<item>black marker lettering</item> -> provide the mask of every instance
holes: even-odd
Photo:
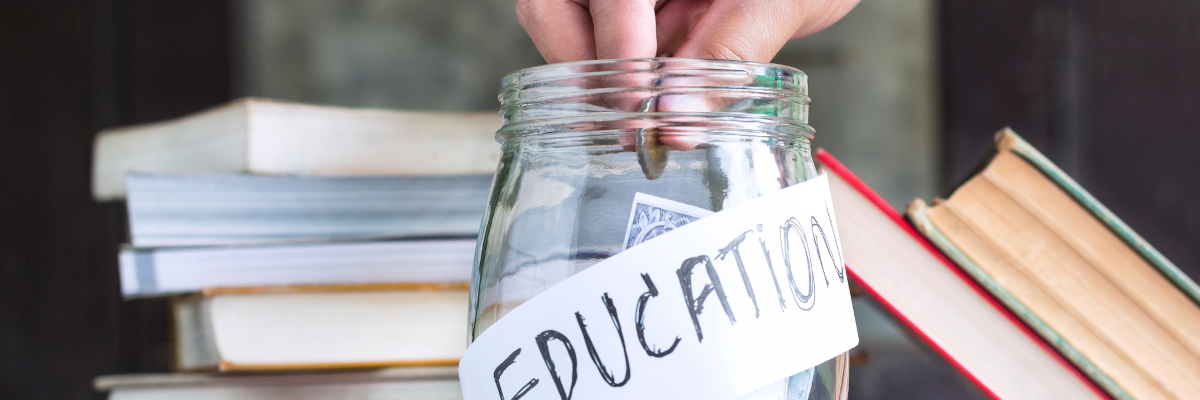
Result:
[[[814,240],[813,244],[817,254],[817,258],[828,288],[829,284],[825,269],[824,263],[821,257],[821,247],[818,242],[817,237],[819,232],[820,238],[823,243],[831,261],[834,269],[838,276],[840,282],[845,282],[845,275],[844,268],[838,269],[838,262],[826,236],[823,229],[815,217],[811,217],[812,236]]]
[[[499,396],[501,400],[505,400],[501,386],[500,378],[504,371],[515,362],[516,357],[520,354],[521,350],[522,349],[518,348],[494,370],[494,378]],[[517,392],[511,400],[518,400],[538,384],[539,380],[535,378],[529,381],[521,388]]]
[[[781,311],[786,311],[786,302],[781,290],[779,282],[773,268],[773,264],[768,250],[765,241],[759,238],[759,242],[762,249],[763,255],[766,261],[768,269],[772,278],[780,305]],[[758,228],[761,234],[762,226],[759,223]]]
[[[844,258],[840,256],[842,252],[840,248],[840,239],[836,223],[832,219],[832,213],[829,204],[825,202],[825,206],[827,213],[827,218],[831,227],[832,235],[833,233],[834,244],[840,259],[835,266],[840,266],[841,270],[840,274],[844,274],[845,266],[845,262]]]
[[[616,382],[613,374],[609,372],[599,357],[598,353],[587,331],[584,319],[580,313],[576,312],[577,321],[584,337],[586,346],[593,361],[602,377],[609,386],[616,387],[620,387],[627,383],[630,378],[630,363],[623,334],[620,323],[618,319],[616,309],[608,293],[604,293],[602,299],[609,313],[611,319],[615,327],[620,340],[625,361],[625,376],[621,382]]]
[[[703,337],[698,318],[702,311],[704,302],[709,294],[715,291],[720,302],[732,325],[736,322],[730,306],[714,267],[708,256],[702,255],[686,259],[677,271],[681,286],[684,293],[685,301],[696,331],[698,339],[701,342]],[[704,262],[711,283],[704,285],[699,296],[695,296],[692,287],[692,276],[695,266]]]
[[[723,260],[727,254],[732,253],[746,290],[755,310],[755,316],[757,319],[760,315],[760,312],[752,285],[749,279],[742,259],[738,247],[745,239],[747,234],[753,233],[747,230],[732,241],[718,252],[717,258]]]
[[[559,332],[552,330],[546,330],[540,334],[535,338],[540,351],[552,379],[555,383],[562,400],[568,400],[572,397],[574,387],[577,379],[577,361],[576,354],[568,338]],[[554,363],[551,357],[548,346],[548,341],[553,339],[562,342],[568,353],[572,366],[572,371],[571,384],[569,389],[564,388],[561,378],[558,374]]]
[[[813,245],[817,253],[817,259],[820,265],[820,269],[822,272],[823,277],[827,286],[829,286],[829,282],[827,274],[825,270],[823,261],[820,257],[820,246],[818,246],[816,229],[813,229],[812,236],[814,240]],[[815,228],[820,229],[816,222],[815,217],[810,217],[812,224],[811,228]],[[806,255],[808,255],[807,247],[807,243],[805,243]],[[803,233],[801,232],[802,241],[803,239]],[[811,265],[811,258],[809,262]]]
[[[681,340],[677,335],[671,347],[664,351],[653,349],[647,344],[644,331],[645,331],[644,318],[646,303],[650,298],[658,296],[658,291],[652,281],[648,274],[640,274],[647,285],[648,291],[640,296],[636,305],[635,326],[640,344],[649,356],[660,358],[673,352]]]
[[[815,282],[813,269],[811,263],[811,256],[809,252],[805,236],[799,223],[796,218],[789,218],[786,222],[784,226],[780,228],[781,232],[781,241],[783,248],[783,257],[789,283],[797,302],[798,307],[804,310],[810,310],[816,302],[813,298],[815,293]],[[807,294],[802,293],[795,282],[791,261],[790,252],[789,233],[793,228],[797,231],[808,263],[808,278],[809,286]]]

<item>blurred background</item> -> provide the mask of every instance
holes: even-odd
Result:
[[[544,63],[514,16],[512,0],[442,1],[420,0],[126,0],[11,3],[0,16],[0,399],[98,399],[89,382],[98,374],[169,370],[168,304],[160,300],[121,301],[115,252],[128,237],[123,203],[94,203],[89,194],[92,139],[99,129],[176,117],[247,95],[329,105],[427,110],[495,110],[500,78],[508,72]],[[898,209],[914,198],[934,198],[966,177],[998,129],[1009,125],[1052,159],[1195,280],[1200,277],[1200,1],[1030,0],[1006,1],[866,0],[831,29],[790,43],[774,60],[809,73],[815,144],[832,152]],[[853,368],[851,398],[981,398],[961,376],[896,327],[871,303],[856,304],[869,357]]]

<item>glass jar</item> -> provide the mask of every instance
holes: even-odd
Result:
[[[633,197],[639,192],[717,212],[817,176],[810,149],[813,130],[808,125],[807,75],[792,67],[754,62],[660,58],[592,61],[549,65],[522,70],[505,77],[500,98],[504,124],[497,134],[503,151],[481,230],[471,288],[470,335],[475,338],[506,313],[551,286],[623,250]],[[847,392],[848,363],[844,354],[745,399],[844,399]]]

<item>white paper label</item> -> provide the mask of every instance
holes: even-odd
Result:
[[[522,304],[487,329],[468,349],[458,367],[465,400],[646,399],[732,400],[812,367],[854,347],[858,341],[827,179],[822,176],[681,226],[609,258],[569,278]]]

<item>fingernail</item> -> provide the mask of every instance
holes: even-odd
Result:
[[[706,112],[713,111],[705,99],[701,97],[685,95],[668,95],[660,97],[658,108],[660,112]]]

